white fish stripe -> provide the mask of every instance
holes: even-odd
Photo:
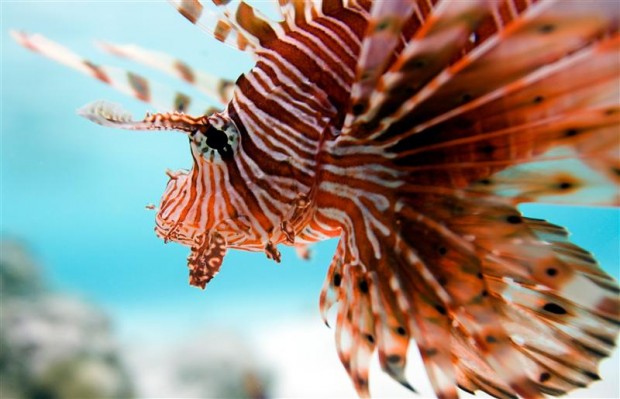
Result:
[[[314,52],[305,44],[299,41],[294,39],[287,36],[281,40],[297,48],[307,56],[309,60],[312,60],[339,85],[341,89],[348,90],[349,86],[343,79],[342,77],[335,73],[323,59],[316,57]]]
[[[355,49],[348,46],[345,40],[339,36],[335,36],[332,31],[327,28],[323,25],[315,21],[311,21],[308,25],[316,29],[321,30],[325,34],[331,37],[334,43],[338,44],[341,51],[345,53],[347,57],[354,59],[358,56],[355,55]],[[360,42],[358,37],[354,34],[348,26],[344,25],[339,27],[342,31],[346,33],[350,40],[357,44],[359,46]],[[335,21],[331,18],[327,18],[330,22]]]
[[[268,58],[263,58],[260,62],[270,67],[276,74],[276,80],[272,81],[275,87],[286,87],[287,90],[296,92],[298,98],[304,99],[308,106],[315,110],[328,111],[325,113],[337,113],[333,105],[329,104],[330,108],[325,110],[325,103],[320,102],[319,98],[313,98],[316,97],[327,98],[327,94],[319,89],[320,88],[312,87],[315,93],[315,97],[308,97],[308,93],[303,90],[311,84],[300,73],[294,66],[281,64],[280,61],[282,60],[276,59],[277,64],[273,62]],[[290,76],[288,72],[294,74],[294,78],[301,78],[293,80]]]
[[[314,162],[306,157],[301,156],[296,152],[290,146],[286,146],[281,143],[282,140],[278,140],[270,135],[263,136],[257,135],[253,135],[248,138],[253,141],[257,147],[262,148],[266,150],[271,147],[266,146],[267,141],[272,146],[280,150],[275,158],[280,161],[291,161],[291,165],[302,172],[311,175],[314,168]],[[242,119],[245,126],[256,131],[261,131],[260,125],[255,124],[257,120],[267,121],[271,120],[276,121],[268,114],[261,111],[257,108],[254,109],[254,115],[245,114],[239,106],[239,115]],[[249,102],[247,98],[243,94],[239,92],[234,102]]]
[[[304,30],[299,29],[297,32],[299,35],[313,43],[315,45],[322,51],[326,54],[330,61],[337,64],[342,66],[347,78],[352,79],[354,76],[354,71],[350,68],[346,68],[346,64],[342,63],[342,57],[334,53],[326,44],[322,42],[314,35]],[[321,58],[318,54],[314,54],[316,58]]]
[[[315,119],[314,113],[312,108],[304,102],[300,101],[292,96],[292,94],[276,81],[271,78],[262,68],[256,67],[253,74],[261,78],[265,83],[265,85],[260,85],[261,90],[257,90],[265,97],[272,96],[276,96],[283,100],[284,104],[289,104],[297,110],[296,114],[309,124],[312,124]],[[306,139],[306,142],[310,144],[313,143],[311,139]]]
[[[253,106],[257,111],[260,109],[261,116],[268,118],[269,124],[276,127],[273,131],[274,135],[281,140],[294,147],[301,152],[305,152],[310,157],[316,152],[316,142],[313,142],[309,139],[304,137],[303,131],[296,131],[284,124],[280,120],[284,115],[272,116],[271,114],[255,106]],[[279,97],[262,88],[262,86],[255,77],[248,77],[247,80],[257,92],[277,103],[283,108],[289,112],[290,117],[295,117],[299,116],[304,123],[307,131],[312,132],[319,130],[322,126],[318,126],[314,124],[316,120],[314,117],[310,118],[302,118],[294,104],[279,101]],[[237,101],[249,104],[250,102],[240,91]],[[311,146],[304,146],[305,143],[311,144]],[[283,91],[275,89],[279,92]]]

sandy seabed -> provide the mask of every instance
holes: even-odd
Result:
[[[275,397],[340,398],[357,398],[345,371],[339,361],[334,345],[333,330],[327,328],[316,319],[301,320],[279,323],[267,331],[261,331],[256,338],[256,345],[263,361],[273,367],[278,377],[274,385],[273,393]],[[410,382],[421,394],[417,396],[401,386],[381,371],[376,354],[371,367],[370,390],[374,398],[434,398],[432,389],[423,368],[422,360],[414,347],[409,353],[408,377]],[[580,389],[565,398],[620,398],[620,382],[618,374],[620,359],[619,352],[617,348],[611,357],[603,361],[600,368],[601,381],[594,383],[587,389]],[[480,393],[475,396],[461,391],[461,398],[492,398]]]
[[[210,327],[211,334],[200,344],[192,344],[196,338],[186,339],[187,329],[182,327],[174,334],[158,334],[155,327],[150,327],[149,340],[143,340],[140,345],[127,353],[130,368],[139,371],[134,377],[138,397],[200,397],[197,391],[192,392],[187,384],[182,385],[185,390],[181,392],[178,384],[168,380],[170,366],[161,361],[166,355],[161,350],[172,342],[187,341],[187,346],[194,349],[176,349],[176,356],[183,358],[194,357],[193,362],[219,364],[215,368],[220,377],[206,370],[200,380],[204,387],[206,376],[220,382],[233,374],[230,364],[249,365],[259,370],[264,370],[269,382],[268,395],[277,398],[358,398],[336,352],[333,330],[323,325],[318,314],[314,317],[308,316],[257,323],[245,322],[246,329],[240,333],[234,329],[218,331]],[[373,398],[435,398],[416,347],[411,345],[407,375],[411,384],[419,391],[417,396],[394,381],[382,371],[375,354],[371,367],[370,388]],[[600,369],[602,380],[593,384],[588,388],[575,391],[566,398],[620,398],[620,384],[618,373],[620,362],[619,353],[617,349],[612,356],[602,362]],[[481,393],[474,396],[461,391],[461,398],[492,398]],[[141,329],[148,328],[149,323],[140,323]],[[165,322],[160,325],[171,325]]]

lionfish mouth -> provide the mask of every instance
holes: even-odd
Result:
[[[165,191],[162,197],[160,208],[157,213],[155,223],[155,234],[166,242],[172,241],[191,246],[196,240],[196,226],[192,226],[185,222],[180,222],[178,216],[179,208],[183,207],[179,200],[178,194],[184,190],[185,185],[189,172],[185,170],[179,170],[175,171],[167,170],[166,173],[170,178]]]
[[[166,243],[170,241],[176,242],[188,246],[192,246],[196,241],[196,236],[191,232],[195,232],[195,229],[190,228],[179,223],[174,223],[163,219],[158,215],[156,219],[155,233],[159,238],[163,239]]]

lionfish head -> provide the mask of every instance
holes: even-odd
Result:
[[[276,247],[280,242],[294,243],[295,227],[304,223],[308,213],[308,195],[302,194],[310,190],[310,185],[304,182],[293,181],[291,176],[300,161],[287,154],[272,150],[260,157],[265,162],[269,162],[272,168],[279,170],[280,178],[271,179],[268,185],[260,183],[265,174],[256,164],[256,160],[243,153],[242,136],[246,138],[250,146],[260,132],[255,129],[248,129],[237,117],[233,106],[221,112],[195,117],[179,112],[150,114],[141,121],[136,121],[118,105],[98,101],[78,110],[79,114],[100,125],[133,130],[170,130],[182,132],[188,136],[193,165],[187,170],[167,171],[170,179],[164,192],[156,218],[155,232],[162,239],[191,247],[191,252],[188,260],[191,284],[202,287],[217,273],[227,248],[241,248],[254,251],[264,251],[269,258],[279,261],[281,256]],[[302,165],[308,170],[307,179],[312,177],[310,165]],[[248,201],[248,195],[253,195],[257,202]],[[310,151],[316,151],[316,146],[311,146]],[[280,196],[273,196],[274,189]]]
[[[234,223],[235,219],[244,219],[237,214],[231,215],[225,203],[230,163],[233,163],[239,142],[239,133],[233,121],[224,114],[217,114],[196,118],[181,114],[157,114],[144,119],[149,123],[171,129],[182,131],[188,135],[193,164],[190,170],[166,171],[170,179],[164,192],[156,219],[156,234],[166,241],[173,241],[190,246],[199,245],[204,239],[205,234],[218,234],[230,241],[237,241],[245,237],[248,227],[246,223]]]
[[[155,231],[157,235],[166,241],[174,241],[190,247],[191,251],[188,261],[190,272],[190,284],[203,288],[218,272],[227,248],[254,246],[259,250],[258,232],[252,230],[253,223],[249,216],[238,211],[239,207],[230,205],[243,200],[232,195],[230,187],[239,177],[235,164],[237,160],[240,135],[235,123],[223,112],[197,118],[193,118],[183,114],[157,114],[144,120],[152,126],[162,126],[162,128],[182,131],[188,135],[193,163],[189,170],[168,171],[169,181],[162,197],[161,204],[157,214]]]

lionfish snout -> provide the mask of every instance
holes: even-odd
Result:
[[[155,233],[166,242],[171,241],[178,242],[185,245],[191,245],[194,241],[195,229],[191,229],[182,218],[184,211],[184,207],[183,200],[187,191],[189,172],[185,170],[169,171],[166,172],[170,179],[162,198],[161,205],[156,216],[156,220]]]
[[[189,276],[190,284],[204,289],[206,285],[219,271],[227,246],[227,241],[224,234],[218,233],[214,227],[217,223],[213,219],[218,216],[217,212],[207,212],[203,208],[204,202],[198,199],[206,193],[196,190],[197,167],[190,170],[168,171],[169,181],[161,201],[161,205],[156,217],[155,233],[166,242],[171,241],[191,247],[191,252],[188,258]],[[217,201],[212,191],[209,196]],[[201,188],[205,185],[197,185]]]

